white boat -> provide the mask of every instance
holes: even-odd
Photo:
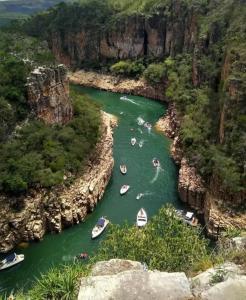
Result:
[[[14,254],[11,254],[5,258],[5,259],[0,262],[0,270],[3,270],[13,266],[23,261],[24,259],[24,254],[21,254],[17,255],[16,253],[12,253]]]
[[[136,197],[137,201],[138,200],[143,197],[144,194],[143,193],[139,193]]]
[[[195,217],[193,212],[186,212],[182,210],[176,210],[176,215],[177,213],[178,218],[182,219],[183,221],[184,222],[189,225],[192,226],[196,227],[198,224],[198,219]]]
[[[141,208],[138,213],[137,216],[137,225],[138,227],[142,227],[146,225],[147,223],[147,215],[146,211],[142,208]]]
[[[120,99],[121,100],[128,100],[128,98],[124,95],[125,96],[121,96]]]
[[[120,194],[123,195],[124,194],[129,190],[130,186],[128,185],[123,185],[120,190]]]
[[[104,231],[106,227],[109,223],[109,219],[108,221],[105,217],[100,217],[98,221],[94,228],[93,227],[92,234],[92,239],[93,239],[99,236]]]
[[[131,138],[131,145],[133,145],[133,147],[136,143],[136,138],[134,137],[135,138]]]
[[[137,120],[138,125],[141,126],[146,122],[140,117],[138,117]]]
[[[139,143],[139,147],[142,148],[143,144],[143,141],[140,141]]]
[[[151,129],[152,127],[152,125],[150,123],[146,122],[144,123],[144,127],[147,127],[145,128]]]
[[[127,173],[127,169],[126,165],[120,165],[120,170],[123,175],[125,175]]]
[[[154,167],[159,167],[160,165],[160,163],[158,159],[154,158],[152,161]]]

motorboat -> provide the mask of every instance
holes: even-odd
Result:
[[[144,127],[147,127],[145,128],[151,129],[152,127],[152,125],[150,123],[146,122],[144,123]]]
[[[138,200],[144,196],[144,194],[143,193],[139,193],[136,197],[137,201]]]
[[[101,217],[101,219],[100,217],[97,223],[94,227],[92,231],[92,239],[96,238],[97,237],[102,234],[102,233],[105,229],[108,224],[109,224],[109,219],[108,221],[105,217]]]
[[[127,169],[126,165],[120,165],[120,170],[123,175],[125,175],[127,173]]]
[[[131,138],[131,144],[133,147],[136,143],[136,138],[134,137],[135,138]]]
[[[198,219],[195,217],[193,212],[186,212],[182,210],[176,210],[177,217],[181,219],[182,221],[191,226],[192,226],[196,227],[198,224]]]
[[[160,161],[158,159],[154,158],[152,161],[154,167],[159,167],[160,165]]]
[[[3,260],[0,263],[0,270],[3,270],[11,267],[23,261],[24,259],[24,254],[21,254],[17,255],[16,253],[12,253]]]
[[[130,186],[128,185],[123,185],[120,190],[120,194],[123,195],[124,194],[129,190]]]
[[[89,257],[88,253],[84,252],[85,253],[78,254],[76,257],[76,258],[81,260],[85,260],[89,259]]]
[[[125,96],[121,96],[120,99],[121,100],[128,100],[127,96],[123,95]]]
[[[138,117],[137,120],[138,125],[141,126],[146,122],[140,117]]]
[[[141,208],[138,213],[137,216],[137,225],[138,227],[142,227],[146,225],[147,223],[147,215],[146,211],[142,208]]]
[[[140,141],[139,143],[139,147],[142,148],[143,146],[143,141]]]
[[[190,225],[195,227],[196,226],[198,225],[198,219],[195,217],[193,212],[186,212],[186,214],[184,216],[184,222]]]

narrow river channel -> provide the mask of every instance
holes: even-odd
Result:
[[[86,88],[76,87],[77,91],[88,94],[92,99],[102,105],[102,109],[118,117],[118,126],[114,131],[114,154],[115,164],[112,177],[103,198],[91,215],[87,216],[85,222],[65,230],[59,235],[47,234],[41,243],[32,243],[25,249],[16,248],[16,253],[25,253],[25,261],[11,269],[0,272],[0,294],[5,290],[10,290],[18,288],[28,288],[35,277],[39,277],[41,272],[46,272],[50,267],[71,262],[74,256],[84,251],[92,254],[97,248],[101,239],[106,236],[106,231],[98,240],[91,240],[91,231],[99,216],[107,216],[112,223],[123,223],[126,219],[129,223],[134,224],[138,210],[143,206],[147,212],[149,217],[155,214],[162,205],[170,203],[177,207],[179,203],[177,189],[177,169],[170,156],[169,151],[170,141],[153,128],[149,130],[143,126],[138,125],[138,118],[142,118],[144,121],[154,124],[165,111],[165,106],[159,102],[136,96],[127,96],[128,100],[120,100],[121,94]],[[120,187],[124,184],[129,184],[131,187],[126,195],[120,196]],[[119,164],[126,164],[128,168],[127,174],[123,176],[119,170]],[[155,157],[160,160],[161,168],[157,169],[153,167],[151,160]],[[137,138],[137,143],[134,147],[129,142],[132,137]],[[136,200],[137,193],[145,194],[141,199]],[[141,140],[143,144],[141,149],[138,144]]]

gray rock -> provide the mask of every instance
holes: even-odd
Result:
[[[200,295],[200,299],[203,300],[245,300],[246,298],[246,276],[235,276],[234,278],[230,278],[223,282],[217,284],[205,291]]]
[[[193,289],[193,293],[195,296],[199,296],[201,292],[208,289],[216,283],[214,282],[213,284],[213,280],[216,281],[216,274],[218,278],[220,274],[223,278],[223,281],[227,280],[228,278],[232,278],[241,273],[241,271],[239,267],[233,263],[225,263],[225,264],[212,268],[211,268],[200,274],[196,276],[191,279],[191,284]]]
[[[193,298],[191,293],[188,279],[184,273],[170,273],[155,271],[132,270],[126,271],[114,275],[96,276],[91,276],[83,279],[82,277],[78,300],[143,300],[156,300],[163,299],[174,300],[191,299]]]
[[[113,275],[124,271],[131,270],[143,270],[143,266],[140,262],[128,260],[114,259],[112,259],[108,261],[102,261],[98,262],[93,266],[91,274],[92,276]]]

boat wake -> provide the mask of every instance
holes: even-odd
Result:
[[[74,260],[74,256],[70,255],[63,255],[62,257],[62,261],[66,262]]]
[[[146,196],[149,196],[155,194],[153,192],[145,191],[147,192],[140,193],[138,194],[136,199],[138,200]]]
[[[165,171],[160,167],[162,166],[158,166],[157,168],[156,166],[156,172],[153,178],[150,182],[152,184],[157,181],[158,178],[161,171]]]
[[[136,105],[140,105],[140,104],[135,102],[135,101],[131,99],[126,97],[127,96],[122,96],[124,97],[120,97],[120,100],[126,101]]]

